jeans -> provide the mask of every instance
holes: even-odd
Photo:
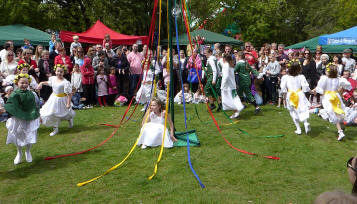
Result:
[[[138,83],[140,83],[140,74],[133,74],[131,75],[130,76],[130,82],[129,95],[131,99],[134,95],[134,93]]]
[[[276,77],[267,76],[265,79],[265,86],[267,91],[266,94],[266,98],[267,102],[271,102],[275,103],[277,99],[277,86],[278,78]]]

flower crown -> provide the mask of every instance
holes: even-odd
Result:
[[[27,74],[19,74],[17,75],[16,75],[14,79],[14,83],[17,84],[20,79],[23,78],[27,78],[30,84],[31,82],[32,81],[30,76]]]
[[[287,65],[287,67],[292,67],[290,66],[294,63],[299,63],[297,64],[301,65],[301,62],[297,59],[293,59],[289,61]]]
[[[19,64],[17,67],[17,68],[20,72],[23,68],[26,68],[24,67],[30,68],[30,65],[26,63],[21,63],[23,64]]]
[[[65,73],[67,70],[66,66],[65,66],[61,64],[56,64],[54,67],[55,72],[57,69],[58,68],[62,68],[64,71]]]
[[[326,67],[326,71],[329,72],[330,72],[331,68],[331,66],[335,67],[335,64],[334,64],[331,62],[327,64]]]

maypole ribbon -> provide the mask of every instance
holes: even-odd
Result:
[[[164,143],[167,126],[168,109],[169,105],[170,87],[171,80],[170,79],[167,85],[167,91],[165,112],[164,129],[163,133],[162,142],[157,160],[154,167],[153,174],[147,178],[151,181],[153,177],[154,178],[157,173],[158,167],[158,165],[161,160],[163,152],[164,147]],[[167,57],[166,70],[170,77],[171,72],[170,74],[169,64],[170,60],[173,60],[170,57],[170,52],[172,52],[172,50],[168,49]],[[167,6],[167,23],[169,19],[169,11]],[[168,40],[170,37],[170,32],[168,32]],[[168,1],[170,0],[167,0],[167,4],[168,6]],[[169,31],[169,26],[168,29]]]
[[[132,113],[127,120],[123,123],[124,119],[130,108],[132,104],[134,98],[132,98],[119,124],[115,126],[116,128],[108,138],[107,138],[99,144],[91,148],[79,152],[61,155],[49,157],[46,157],[45,160],[50,160],[65,157],[77,155],[85,153],[97,148],[101,146],[111,139],[115,134],[118,130],[120,126],[130,119],[134,113],[138,104],[137,103]],[[155,24],[156,9],[157,7],[158,0],[155,0],[155,2],[152,16],[150,29],[149,36],[149,40],[148,40],[146,45],[148,47],[151,35],[153,35],[153,28],[154,30],[153,24]],[[136,91],[138,89],[140,81],[139,80],[136,87]],[[141,75],[142,77],[143,71],[143,70],[142,68]],[[146,60],[147,55],[147,51],[145,57]]]
[[[208,103],[207,101],[206,106],[208,111],[217,129],[222,137],[229,146],[234,149],[240,152],[245,154],[252,155],[260,156],[260,155],[243,150],[237,148],[230,143],[224,136],[218,124],[209,107]],[[193,48],[192,46],[192,42],[190,38],[190,33],[187,20],[187,17],[185,16],[187,12],[186,5],[184,0],[181,0],[182,4],[184,20],[186,21],[185,25],[186,25],[187,32],[191,48]],[[280,160],[278,159],[281,159],[279,157],[269,156],[261,156],[268,159]],[[202,93],[204,93],[202,83],[199,75],[198,77],[199,83]],[[198,73],[198,69],[196,66],[196,73]]]
[[[186,103],[185,98],[185,93],[182,91],[183,106],[184,112],[185,125],[186,135],[187,149],[187,153],[188,163],[191,170],[194,175],[202,188],[205,188],[205,186],[201,181],[199,177],[195,171],[192,164],[190,154],[190,143],[187,125]],[[176,37],[176,41],[178,53],[180,53],[179,43],[178,36],[178,28],[177,19],[177,15],[175,15],[175,25]],[[181,79],[181,87],[184,91],[182,76],[181,63],[180,55],[178,55],[179,69],[179,71]],[[176,4],[176,0],[175,1],[175,6]]]
[[[136,147],[137,144],[143,133],[143,131],[150,115],[149,111],[148,113],[147,111],[147,115],[145,119],[145,122],[141,131],[136,141],[132,147],[129,152],[123,160],[119,163],[110,168],[102,174],[94,178],[84,182],[80,183],[77,184],[78,187],[80,187],[90,183],[110,173],[110,172],[114,170],[123,164],[129,157],[132,153]]]
[[[150,114],[151,113],[147,112],[147,116],[145,119],[145,121],[141,131],[136,141],[128,153],[122,161],[109,169],[101,175],[87,181],[80,183],[77,184],[78,187],[80,187],[92,182],[106,175],[120,166],[128,159],[136,147],[137,144],[143,133],[144,128],[146,124]],[[159,7],[160,7],[159,11],[160,15],[159,26],[159,31],[161,27],[161,0],[160,0]],[[158,0],[155,1],[154,11],[155,11],[156,11],[156,7],[158,2]],[[154,93],[156,89],[155,87],[154,91]],[[160,42],[160,40],[157,41]],[[110,126],[107,124],[106,124],[106,125]],[[116,131],[118,129],[117,127]]]

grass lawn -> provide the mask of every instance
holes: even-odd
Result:
[[[287,110],[269,105],[263,106],[260,115],[254,116],[252,106],[242,112],[239,118],[239,123],[229,126],[222,126],[222,131],[226,137],[234,146],[254,153],[281,157],[279,161],[243,154],[229,147],[220,136],[213,123],[204,124],[195,117],[193,105],[188,105],[189,129],[196,129],[202,146],[191,148],[191,159],[197,173],[207,188],[202,189],[191,172],[187,162],[187,151],[185,147],[179,148],[165,149],[156,177],[150,181],[146,178],[152,174],[160,148],[150,148],[143,150],[136,148],[133,154],[121,167],[98,180],[83,187],[77,187],[76,183],[85,181],[99,175],[123,159],[137,138],[141,127],[139,122],[128,121],[111,140],[98,149],[81,155],[45,161],[44,157],[76,152],[93,147],[109,136],[114,128],[97,125],[104,122],[117,125],[126,108],[99,108],[77,111],[73,129],[67,129],[67,122],[63,122],[60,127],[60,134],[50,138],[51,129],[41,126],[37,141],[32,150],[34,160],[31,164],[25,162],[15,166],[13,160],[16,154],[15,145],[5,145],[7,132],[4,122],[0,124],[1,141],[0,156],[0,203],[270,203],[274,204],[295,203],[310,203],[322,192],[336,189],[348,193],[352,188],[346,172],[346,161],[356,153],[357,128],[353,127],[346,127],[346,139],[342,142],[337,141],[337,134],[335,126],[312,114],[310,121],[312,130],[310,134],[298,136],[294,134],[294,126]],[[184,131],[184,122],[182,105],[175,105],[175,124],[177,131]],[[236,127],[243,129],[255,136],[286,134],[281,138],[264,138],[252,137],[240,134]],[[198,106],[201,118],[205,121],[210,121],[204,104]],[[222,113],[213,113],[220,124],[229,122]],[[138,110],[132,118],[139,121],[142,113]]]

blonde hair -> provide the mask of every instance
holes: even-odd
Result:
[[[74,37],[73,35],[73,40],[78,39],[79,39],[79,36],[75,35]]]

